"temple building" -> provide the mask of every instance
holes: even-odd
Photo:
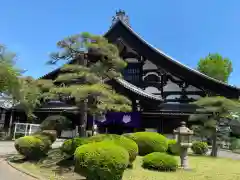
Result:
[[[116,91],[128,97],[132,102],[133,109],[131,113],[117,112],[110,112],[102,119],[97,120],[99,127],[111,133],[115,132],[120,133],[132,131],[138,129],[152,130],[164,133],[172,133],[173,129],[180,125],[180,121],[187,121],[189,115],[196,113],[196,107],[190,103],[201,97],[208,95],[214,96],[218,95],[233,99],[238,99],[240,92],[238,88],[219,81],[203,74],[182,64],[178,61],[169,56],[143,39],[140,35],[136,33],[130,25],[129,18],[124,11],[119,10],[113,18],[111,27],[104,35],[109,41],[117,45],[120,51],[120,55],[128,64],[123,73],[123,79],[112,80],[110,83]],[[69,105],[59,101],[54,101],[36,109],[36,113],[67,113],[72,120],[77,123],[74,113],[77,114],[77,108],[73,105]],[[54,79],[59,71],[58,69],[45,75],[40,78],[47,79]]]

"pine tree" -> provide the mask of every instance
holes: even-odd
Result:
[[[69,37],[57,43],[57,45],[61,50],[58,52],[51,55],[52,59],[48,62],[53,64],[61,60],[66,60],[69,62],[61,68],[61,72],[53,82],[57,85],[49,91],[53,94],[57,94],[61,96],[66,96],[74,98],[75,103],[76,103],[81,111],[80,132],[81,136],[85,136],[87,117],[87,113],[94,115],[102,114],[108,111],[121,111],[126,112],[131,110],[131,102],[125,97],[115,92],[113,88],[106,83],[113,78],[121,78],[121,71],[126,65],[125,61],[119,57],[119,53],[117,47],[109,42],[102,36],[95,36],[88,33],[83,33]]]
[[[212,149],[211,156],[217,156],[218,147],[217,142],[217,140],[222,140],[227,139],[229,135],[228,132],[221,130],[226,128],[230,126],[229,125],[230,121],[226,122],[226,118],[231,119],[231,112],[235,112],[239,111],[240,106],[238,101],[231,100],[224,97],[220,97],[216,96],[218,97],[205,97],[201,98],[195,102],[192,103],[198,106],[197,111],[200,115],[192,115],[189,117],[189,121],[198,121],[202,123],[202,125],[198,125],[197,128],[198,132],[199,132],[204,136],[211,138],[212,142]],[[225,128],[220,128],[220,126],[224,127]]]

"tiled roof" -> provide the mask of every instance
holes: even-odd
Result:
[[[161,100],[163,99],[158,96],[154,95],[150,93],[148,93],[142,89],[134,85],[123,79],[118,78],[118,79],[115,80],[124,87],[130,90],[135,93],[145,97],[151,99],[159,101],[163,101]]]
[[[118,23],[120,23],[125,26],[128,30],[140,40],[148,46],[150,47],[161,55],[165,57],[169,60],[176,63],[177,64],[181,67],[188,70],[193,72],[199,75],[216,82],[217,83],[227,86],[231,87],[232,88],[239,89],[238,87],[230,85],[224,82],[220,81],[216,79],[206,75],[198,71],[183,64],[179,61],[168,55],[166,53],[155,47],[151,44],[145,40],[129,26],[127,24],[120,20],[117,20],[120,22],[116,22],[115,25]],[[111,29],[109,29],[109,30],[106,34],[113,29],[114,26],[113,25]]]
[[[10,109],[12,106],[12,99],[9,97],[4,96],[0,96],[0,108],[6,109]]]
[[[54,110],[59,110],[74,111],[80,109],[76,106],[67,104],[63,102],[59,101],[50,101],[37,108],[36,107],[36,111]]]
[[[184,80],[188,81],[194,85],[199,86],[212,91],[219,95],[224,96],[230,98],[238,98],[240,95],[240,90],[238,87],[230,85],[215,79],[204,74],[183,64],[152,45],[146,41],[139,35],[130,27],[122,21],[118,20],[104,35],[110,41],[114,41],[120,37],[130,46],[153,62],[167,71],[171,72],[176,76]]]

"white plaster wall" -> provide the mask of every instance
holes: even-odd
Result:
[[[125,61],[130,63],[131,62],[138,62],[138,59],[134,58],[126,58]]]
[[[147,93],[152,93],[152,94],[156,93],[160,93],[160,91],[155,87],[148,87],[144,89]]]
[[[186,91],[201,91],[201,90],[191,85],[189,85],[186,89]]]
[[[181,79],[175,76],[172,76],[174,80],[181,81]]]
[[[158,67],[150,61],[148,60],[147,59],[144,63],[143,68],[143,70],[154,70],[158,69]]]
[[[202,97],[199,95],[188,95],[188,98],[192,98],[196,100]]]
[[[180,87],[176,84],[170,80],[168,80],[166,85],[163,88],[163,90],[164,92],[175,91],[181,92],[182,91]],[[155,70],[159,68],[155,65],[155,64],[148,60],[146,60],[143,66],[143,70]],[[145,88],[145,91],[149,93],[155,94],[156,93],[160,94],[162,92],[157,89],[158,88],[152,87],[149,87]],[[201,91],[201,90],[197,88],[192,85],[189,85],[186,89],[186,91]],[[159,75],[155,72],[150,72],[143,76],[143,80],[149,75],[154,75],[158,76]],[[181,96],[179,95],[171,95],[166,98],[168,99],[173,99],[178,98]],[[202,96],[196,95],[188,95],[189,98],[197,99],[196,100],[200,98]],[[180,80],[180,78],[173,76],[174,80]],[[160,81],[161,80],[159,76],[159,83]]]
[[[171,81],[169,79],[167,83],[164,87],[163,90],[164,91],[181,91],[181,87],[180,89],[179,86]]]
[[[169,97],[168,95],[166,99],[169,100],[177,98],[180,98],[181,95],[169,95]]]

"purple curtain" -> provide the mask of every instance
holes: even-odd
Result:
[[[115,124],[118,125],[123,125],[129,127],[133,127],[135,128],[140,127],[141,117],[139,112],[130,112],[126,113],[122,112],[108,112],[106,115],[95,119],[95,123],[100,126],[105,125]],[[92,116],[91,118],[90,116],[88,120],[91,124],[93,121]]]

